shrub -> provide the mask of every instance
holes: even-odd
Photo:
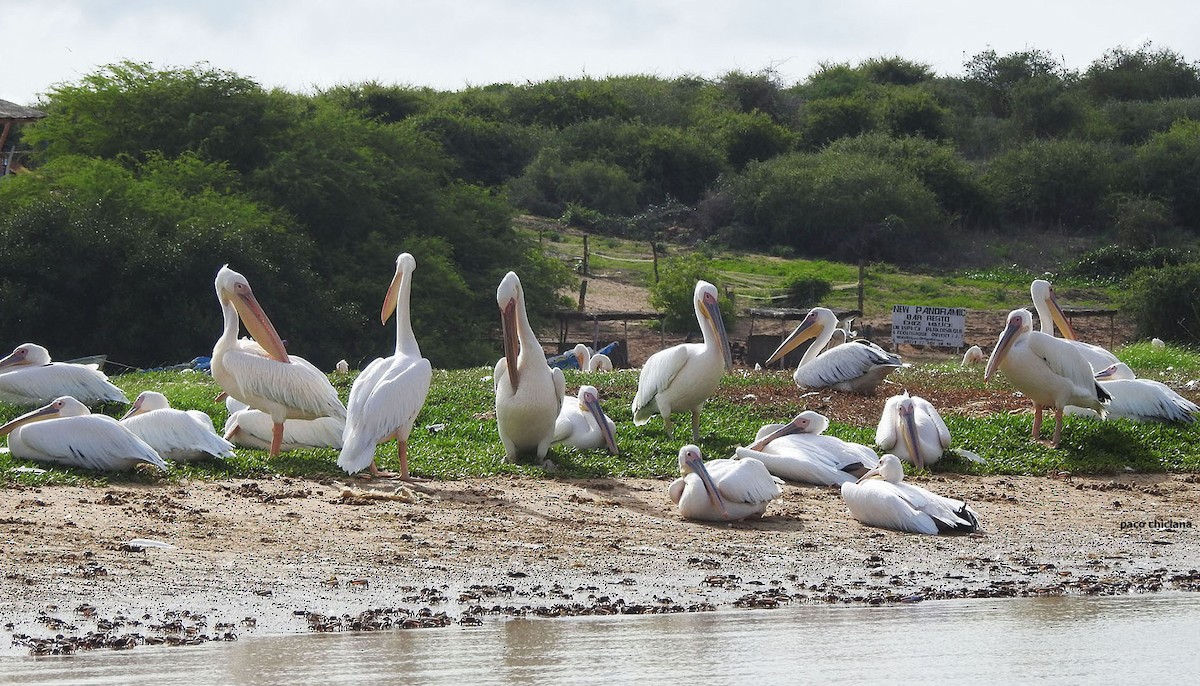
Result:
[[[660,267],[660,280],[650,288],[650,302],[653,307],[664,314],[664,326],[669,330],[679,332],[695,331],[697,326],[693,303],[693,295],[697,281],[704,280],[717,286],[719,293],[718,303],[727,329],[731,327],[736,317],[735,304],[726,295],[717,276],[717,272],[703,255],[695,253],[688,256],[667,258]]]
[[[810,308],[815,306],[832,292],[832,283],[824,278],[809,276],[796,276],[789,280],[784,287],[786,298],[784,302],[787,307],[802,308]]]
[[[1078,261],[1064,269],[1063,274],[1082,277],[1103,282],[1113,282],[1125,279],[1140,269],[1159,269],[1169,266],[1175,266],[1194,261],[1190,254],[1176,249],[1164,248],[1138,249],[1120,245],[1109,245],[1084,254]]]
[[[1193,262],[1156,269],[1148,269],[1140,272],[1131,288],[1124,309],[1129,313],[1135,324],[1138,337],[1144,338],[1157,337],[1180,344],[1193,345],[1200,344],[1200,263]]]

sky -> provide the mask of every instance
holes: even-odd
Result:
[[[588,0],[175,0],[0,0],[8,54],[0,70],[0,99],[32,106],[57,84],[75,83],[106,65],[128,59],[161,68],[205,65],[252,79],[264,87],[309,93],[334,86],[370,81],[451,91],[497,83],[517,84],[565,78],[644,74],[667,78],[686,76],[717,78],[729,72],[773,70],[786,86],[803,81],[824,63],[858,63],[874,57],[897,56],[929,65],[939,75],[959,75],[968,59],[990,48],[1001,55],[1032,49],[1048,51],[1070,68],[1082,70],[1114,47],[1136,48],[1147,42],[1180,53],[1188,62],[1200,62],[1200,3],[1190,0],[1009,0],[984,3],[961,0]]]

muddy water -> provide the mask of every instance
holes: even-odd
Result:
[[[660,682],[699,684],[810,682],[818,683],[915,682],[959,683],[1036,681],[1055,684],[1190,681],[1200,670],[1200,595],[1164,593],[1112,598],[1061,598],[943,601],[893,607],[795,607],[774,611],[724,612],[687,615],[535,620],[487,620],[482,627],[386,632],[243,637],[241,641],[188,648],[141,647],[127,652],[96,651],[65,658],[0,658],[0,684],[394,684],[622,684],[652,676]]]

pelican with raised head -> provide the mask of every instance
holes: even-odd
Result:
[[[985,370],[985,382],[991,379],[997,370],[1003,371],[1012,386],[1029,398],[1033,402],[1034,416],[1031,434],[1034,440],[1040,440],[1043,408],[1053,408],[1055,412],[1055,428],[1051,446],[1057,447],[1061,436],[1064,408],[1070,405],[1092,409],[1103,418],[1110,395],[1095,379],[1090,365],[1079,350],[1068,341],[1040,332],[1032,331],[1032,316],[1026,309],[1016,309],[1008,315],[1005,328],[1001,334]]]
[[[830,422],[824,415],[809,410],[800,413],[788,424],[766,424],[758,430],[754,445],[735,449],[738,459],[753,458],[763,463],[772,475],[789,481],[819,485],[834,485],[855,480],[868,470],[878,466],[878,456],[870,447],[845,441],[836,437],[823,434]]]
[[[768,365],[781,359],[805,341],[815,339],[804,354],[793,375],[794,382],[801,388],[827,388],[860,394],[872,394],[890,372],[905,365],[899,357],[868,341],[859,340],[824,350],[837,328],[837,316],[824,306],[811,309],[799,326],[786,338],[767,360]]]
[[[719,459],[705,463],[699,448],[694,445],[684,445],[679,452],[679,465],[682,476],[669,485],[668,494],[682,516],[687,519],[715,521],[730,521],[762,516],[770,501],[782,496],[782,482],[771,474],[763,464],[755,459]]]
[[[234,455],[232,444],[216,433],[211,417],[207,414],[198,410],[180,410],[172,408],[166,396],[159,392],[147,390],[139,394],[129,411],[121,418],[120,423],[158,452],[161,457],[179,462],[192,461],[210,457],[226,458]]]
[[[565,393],[565,379],[560,369],[551,369],[528,318],[522,286],[517,275],[510,270],[502,280],[497,291],[497,302],[500,310],[503,335],[504,356],[496,363],[493,374],[498,432],[505,450],[507,462],[515,462],[518,455],[533,452],[539,459],[544,458],[554,438],[556,422],[561,410]]]
[[[581,385],[577,396],[566,396],[556,422],[553,443],[562,443],[580,450],[588,450],[604,447],[613,455],[619,454],[615,438],[615,423],[604,412],[600,405],[599,392],[594,386]]]
[[[18,346],[7,356],[0,360],[0,401],[18,405],[44,405],[61,396],[71,396],[86,405],[93,405],[103,402],[128,403],[128,399],[121,390],[110,382],[107,376],[93,366],[69,363],[53,362],[47,348],[33,343],[25,343]]]
[[[235,445],[262,450],[269,450],[273,439],[274,423],[271,417],[262,411],[253,409],[231,397],[226,396],[225,401],[228,415],[224,428],[224,438]],[[321,417],[313,420],[293,419],[286,420],[280,446],[281,452],[319,448],[330,448],[341,451],[345,419],[333,417]]]
[[[895,455],[902,460],[923,468],[938,461],[949,446],[951,439],[949,430],[935,407],[925,399],[918,396],[910,396],[906,390],[902,395],[893,396],[886,401],[875,435],[876,444],[884,451]]]
[[[1079,341],[1063,310],[1058,303],[1054,289],[1048,281],[1041,279],[1033,280],[1030,287],[1031,297],[1039,318],[1041,333],[1054,336],[1056,325],[1064,340],[1069,341],[1084,357],[1095,372],[1099,372],[1107,367],[1120,361],[1113,353],[1100,346]]]
[[[431,363],[422,356],[411,326],[410,309],[412,274],[416,267],[416,261],[410,253],[401,253],[396,260],[395,272],[385,296],[381,313],[381,323],[385,324],[394,311],[396,318],[396,341],[394,354],[386,358],[378,358],[365,368],[353,383],[349,397],[342,449],[337,464],[351,475],[368,468],[373,476],[381,475],[374,458],[377,444],[396,439],[401,479],[408,479],[407,442],[416,419],[426,400],[432,377]]]
[[[215,280],[215,288],[223,312],[224,330],[214,347],[211,363],[212,376],[221,388],[233,398],[270,415],[273,424],[270,454],[273,458],[279,454],[283,440],[285,419],[315,419],[319,417],[332,417],[342,420],[346,418],[346,410],[326,375],[305,359],[288,354],[280,337],[255,297],[246,278],[226,265],[220,269]],[[239,318],[245,325],[254,341],[238,340]]]
[[[656,414],[662,416],[666,433],[672,435],[671,413],[687,411],[691,413],[693,442],[699,442],[699,418],[702,405],[719,385],[725,371],[733,369],[732,353],[718,303],[718,292],[715,286],[705,281],[698,281],[694,290],[693,305],[703,336],[703,343],[685,343],[656,352],[648,358],[640,372],[637,390],[632,405],[633,420],[636,425],[644,425]]]
[[[897,456],[886,454],[880,458],[880,466],[868,472],[856,482],[842,483],[841,495],[852,516],[865,525],[907,532],[933,535],[941,533],[972,533],[979,529],[978,514],[963,501],[938,495],[920,487],[903,482],[903,466]]]
[[[70,396],[62,396],[43,407],[20,416],[0,427],[0,436],[8,435],[8,445],[13,456],[57,466],[68,466],[100,471],[128,470],[139,464],[146,463],[165,471],[168,466],[153,448],[112,417],[91,413],[83,403]]]

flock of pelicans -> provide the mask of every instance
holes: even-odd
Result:
[[[429,389],[433,368],[421,354],[410,324],[410,297],[415,258],[402,252],[382,305],[381,323],[396,315],[396,343],[393,355],[372,361],[355,379],[345,406],[325,374],[302,358],[289,354],[244,276],[226,266],[217,273],[215,286],[225,325],[212,353],[211,370],[231,412],[222,438],[205,412],[173,410],[162,393],[143,391],[121,420],[89,412],[88,404],[129,400],[93,366],[53,362],[44,347],[26,343],[0,361],[0,401],[42,406],[0,427],[14,457],[97,470],[120,470],[145,462],[166,470],[166,461],[231,456],[234,444],[268,450],[273,458],[284,450],[310,446],[339,448],[338,465],[350,474],[383,475],[375,461],[376,446],[395,439],[401,479],[410,479],[406,444]],[[697,444],[701,408],[732,367],[731,350],[713,285],[700,280],[694,290],[694,308],[704,342],[676,345],[653,354],[642,367],[632,409],[634,424],[643,425],[658,414],[670,436],[673,414],[690,411],[693,443],[678,450],[680,476],[667,491],[684,518],[723,521],[761,516],[771,500],[782,496],[782,481],[839,486],[849,513],[864,524],[920,533],[971,532],[979,528],[977,514],[965,503],[904,482],[901,460],[923,467],[938,460],[950,445],[950,433],[934,406],[905,392],[887,400],[875,435],[884,453],[825,434],[829,419],[813,411],[802,412],[789,423],[762,426],[750,447],[738,447],[733,458],[705,461]],[[1199,408],[1161,383],[1138,379],[1108,351],[1076,341],[1049,283],[1037,279],[1030,288],[1043,330],[1032,331],[1032,316],[1025,308],[1012,311],[986,366],[985,380],[999,371],[1034,404],[1033,440],[1039,440],[1043,409],[1055,411],[1054,447],[1060,439],[1064,411],[1162,421],[1192,421]],[[596,387],[582,384],[576,396],[568,396],[562,370],[550,366],[529,321],[520,279],[510,271],[497,287],[504,351],[493,372],[497,429],[508,462],[526,454],[544,458],[552,443],[618,453],[614,422],[603,412]],[[827,347],[840,327],[831,310],[815,307],[769,358],[768,365],[812,339],[793,376],[797,386],[870,394],[902,360],[866,340]],[[586,346],[575,350],[581,369],[612,369],[603,355],[589,361]],[[964,358],[964,364],[984,362],[983,350],[973,347]],[[251,337],[238,338],[243,325]],[[1054,337],[1055,324],[1065,337]]]

